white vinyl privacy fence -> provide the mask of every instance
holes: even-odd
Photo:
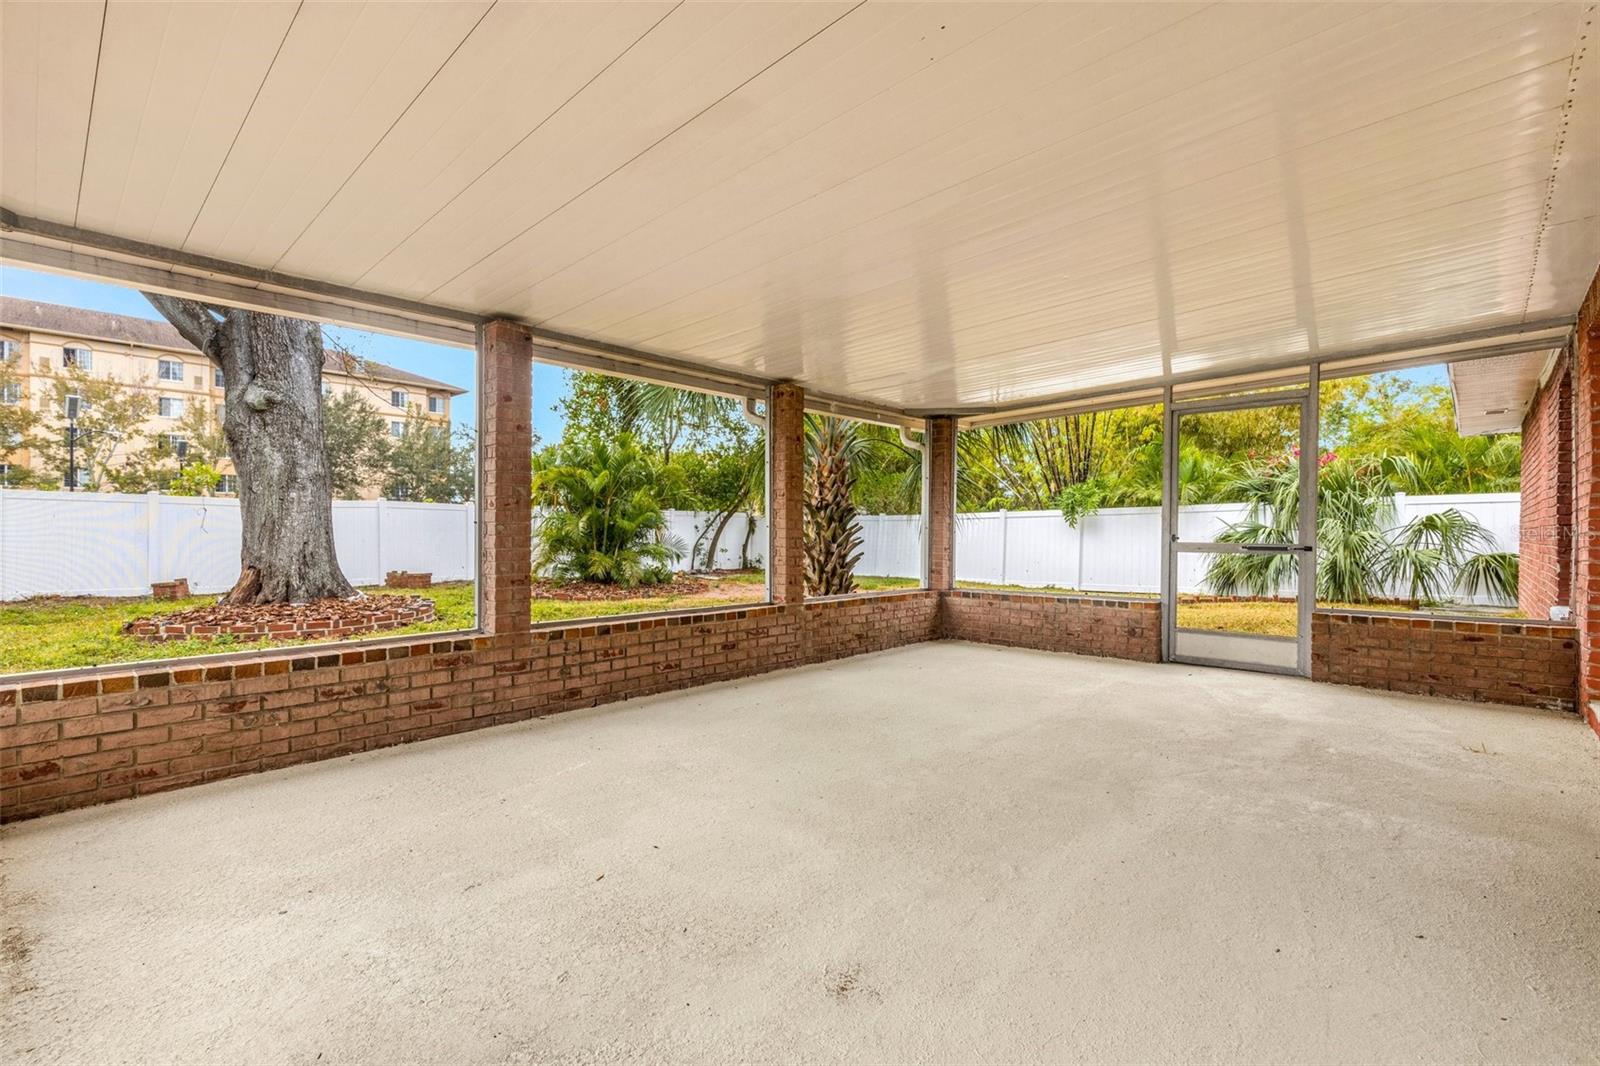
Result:
[[[46,595],[148,596],[152,582],[186,577],[194,593],[225,592],[237,579],[240,565],[241,517],[237,499],[103,493],[0,490],[0,600]],[[436,580],[471,580],[476,572],[476,517],[472,504],[429,504],[388,501],[336,501],[333,506],[336,552],[346,576],[356,585],[378,585],[389,570],[431,571]]]
[[[958,514],[956,534],[956,579],[960,581],[1126,593],[1159,593],[1162,549],[1160,507],[1106,509],[1083,517],[1075,528],[1067,525],[1058,511],[990,512]],[[1520,528],[1520,495],[1515,493],[1412,496],[1400,494],[1395,497],[1397,526],[1422,515],[1457,509],[1485,527],[1495,540],[1494,550],[1517,552]],[[1185,541],[1210,541],[1248,512],[1246,504],[1187,505],[1179,509],[1178,534]],[[1209,556],[1185,553],[1180,560],[1178,583],[1180,592],[1201,592]]]
[[[0,600],[46,595],[145,596],[152,582],[184,577],[196,593],[225,592],[238,576],[241,519],[236,499],[0,490]],[[968,513],[957,518],[957,580],[1113,592],[1159,592],[1161,511],[1157,508],[1117,508],[1091,514],[1070,528],[1056,511]],[[341,566],[355,585],[377,585],[389,569],[431,572],[438,581],[472,580],[476,572],[476,516],[473,504],[429,504],[388,501],[338,501],[333,505],[336,548]],[[857,574],[917,578],[921,575],[922,521],[917,515],[866,515],[861,517],[862,553]],[[1514,494],[1397,497],[1398,521],[1455,507],[1493,532],[1500,550],[1518,550],[1519,496]],[[735,514],[719,538],[714,566],[730,569],[740,566],[746,551],[752,565],[763,565],[767,548],[767,520]],[[703,512],[667,511],[669,536],[684,553],[677,565],[686,566],[689,549],[702,561],[716,516]],[[1179,525],[1183,539],[1208,540],[1245,513],[1242,504],[1183,507]],[[1205,559],[1191,556],[1179,572],[1181,590],[1200,591]]]

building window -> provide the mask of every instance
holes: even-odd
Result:
[[[214,387],[219,388],[225,388],[225,379],[223,370],[219,367],[213,369],[213,379]]]
[[[63,351],[63,367],[78,368],[86,371],[92,369],[92,352],[87,348],[75,346],[64,346]]]
[[[428,411],[432,414],[444,414],[444,398],[439,396],[433,396],[431,394],[428,398]]]
[[[21,385],[17,382],[11,382],[0,386],[0,404],[14,406],[20,403],[21,397]]]
[[[9,362],[13,360],[17,357],[19,349],[15,342],[10,340],[0,339],[0,362]]]
[[[88,487],[88,472],[81,467],[64,474],[62,480],[63,487],[81,489]]]
[[[182,457],[187,454],[187,440],[184,435],[176,433],[167,433],[160,436],[160,445],[162,449]]]
[[[222,494],[236,495],[238,491],[238,480],[236,475],[229,474],[220,475],[215,492]]]
[[[398,408],[406,408],[408,400],[407,393],[403,390],[391,390],[391,406]]]
[[[322,394],[324,398],[333,398],[334,389],[332,384],[327,382],[323,382],[322,387]]]
[[[391,437],[398,438],[404,436],[404,423],[400,421],[390,421],[389,428]]]
[[[160,359],[158,363],[158,379],[164,381],[183,382],[183,363],[174,360]]]
[[[158,399],[158,413],[161,418],[182,418],[184,407],[184,401],[180,398],[163,396]]]

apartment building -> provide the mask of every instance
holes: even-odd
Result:
[[[0,358],[12,371],[10,383],[0,386],[0,404],[25,404],[43,415],[47,432],[61,432],[69,412],[59,408],[56,384],[76,366],[96,378],[111,378],[129,387],[154,393],[153,413],[143,426],[143,434],[180,454],[187,449],[180,427],[193,405],[205,405],[220,423],[225,396],[220,370],[166,322],[9,297],[0,297]],[[333,396],[349,392],[380,412],[392,436],[402,435],[407,418],[415,412],[448,426],[452,402],[465,389],[379,363],[328,349],[322,375],[324,393]],[[13,466],[22,466],[65,485],[66,470],[45,470],[42,456],[21,449],[0,454],[0,484]],[[238,483],[231,463],[223,462],[219,494],[235,493]],[[377,485],[363,485],[361,498],[377,498]]]

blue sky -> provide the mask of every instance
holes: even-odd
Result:
[[[327,332],[360,356],[468,389],[467,394],[457,398],[451,406],[454,424],[469,429],[475,426],[476,407],[474,362],[472,352],[422,341],[337,327],[327,327]],[[0,266],[0,294],[161,321],[160,316],[138,290],[66,276]],[[560,439],[563,421],[553,408],[568,391],[567,372],[560,368],[537,363],[534,372],[534,426],[544,443]]]

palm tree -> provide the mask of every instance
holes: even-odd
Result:
[[[594,438],[563,444],[551,458],[536,459],[532,486],[536,502],[554,509],[539,525],[534,563],[535,573],[548,573],[560,579],[589,581],[626,586],[664,582],[670,578],[672,561],[682,550],[665,539],[666,518],[654,494],[655,470],[631,436],[625,434],[614,442]]]
[[[1321,461],[1318,480],[1317,562],[1317,598],[1323,602],[1366,603],[1403,593],[1407,600],[1438,603],[1456,592],[1487,595],[1499,602],[1516,601],[1517,555],[1492,551],[1494,541],[1487,529],[1457,509],[1419,516],[1396,528],[1392,461],[1359,462],[1328,456]],[[1248,502],[1247,514],[1217,537],[1222,542],[1292,544],[1298,540],[1299,468],[1292,455],[1268,463],[1244,465],[1227,491],[1228,497]],[[1218,554],[1207,567],[1206,582],[1216,595],[1274,596],[1293,583],[1299,559],[1284,553],[1264,554]]]
[[[623,424],[630,427],[648,421],[661,428],[663,465],[671,462],[676,441],[686,429],[733,422],[740,416],[736,399],[632,379],[621,379],[617,387],[617,409]],[[691,550],[690,566],[714,567],[722,537],[735,514],[744,513],[751,520],[746,530],[754,529],[754,517],[763,504],[765,492],[765,450],[760,435],[735,441],[731,458],[731,474],[726,495],[712,501],[713,515]]]
[[[806,418],[807,465],[804,486],[804,516],[805,584],[811,595],[838,595],[855,591],[853,571],[862,554],[857,508],[853,498],[856,478],[853,463],[861,457],[869,445],[858,424],[835,418],[813,415]]]

